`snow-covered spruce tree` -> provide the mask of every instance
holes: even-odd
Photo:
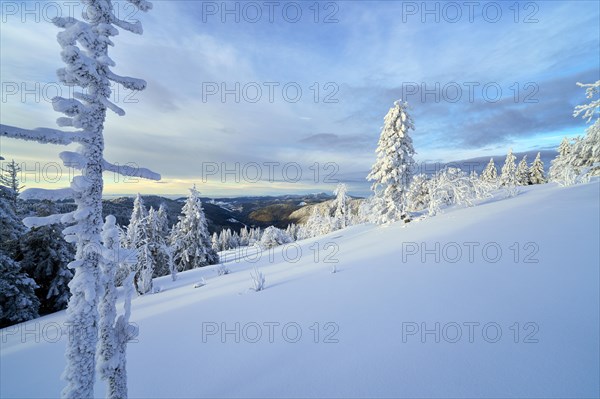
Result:
[[[67,145],[76,143],[80,145],[76,152],[68,151],[62,152],[60,156],[66,166],[81,169],[83,175],[74,177],[70,188],[55,190],[28,189],[21,194],[22,198],[54,199],[73,198],[77,206],[75,211],[65,214],[24,220],[30,227],[46,225],[61,221],[66,224],[74,224],[63,231],[66,240],[77,244],[75,260],[69,265],[76,272],[70,286],[71,292],[66,323],[72,327],[66,350],[67,365],[63,377],[67,384],[62,393],[63,398],[90,398],[94,396],[93,392],[95,377],[95,355],[98,336],[98,324],[99,266],[101,259],[100,231],[102,224],[102,204],[101,200],[103,187],[102,172],[106,171],[159,180],[160,176],[146,169],[119,166],[107,162],[103,157],[104,142],[103,132],[107,108],[121,116],[126,112],[109,100],[111,93],[111,81],[131,90],[143,90],[147,84],[143,80],[119,76],[109,69],[116,64],[108,55],[108,47],[112,45],[111,37],[120,33],[116,27],[138,34],[142,33],[141,22],[131,23],[119,19],[115,16],[112,0],[82,0],[85,7],[82,20],[70,17],[58,17],[53,19],[53,23],[64,30],[56,36],[62,48],[61,56],[67,66],[58,70],[58,78],[64,85],[81,87],[81,91],[74,91],[73,98],[56,97],[53,101],[53,109],[67,115],[57,120],[60,127],[74,127],[76,131],[63,131],[46,128],[27,130],[0,124],[1,136],[54,144]],[[149,11],[152,5],[144,0],[125,0],[141,11]]]
[[[597,98],[588,104],[580,105],[575,108],[574,115],[576,117],[580,115],[589,123],[596,116],[595,122],[587,128],[585,137],[573,145],[572,162],[573,166],[577,169],[577,174],[586,174],[590,176],[600,176],[600,99]],[[600,93],[600,79],[592,84],[584,84],[578,83],[579,87],[586,87],[586,97],[591,100]]]
[[[6,327],[13,324],[29,320],[38,317],[39,301],[35,294],[36,283],[26,273],[22,272],[19,263],[15,261],[4,252],[0,250],[0,328]]]
[[[152,277],[154,274],[155,264],[155,260],[152,255],[152,236],[148,213],[144,205],[142,197],[139,193],[135,198],[130,222],[127,228],[126,238],[127,248],[137,251],[137,262],[133,270],[135,273],[134,280],[134,284],[138,293],[142,295],[151,291],[152,287]]]
[[[407,210],[413,212],[419,211],[424,209],[428,207],[429,194],[428,183],[428,177],[424,174],[419,174],[414,176],[409,187],[406,198],[407,206]]]
[[[349,200],[347,193],[347,187],[344,183],[339,183],[333,193],[336,197],[334,201],[335,206],[334,215],[334,221],[335,229],[343,229],[349,225],[350,217],[349,213],[350,213],[348,204]]]
[[[292,242],[292,239],[282,230],[273,226],[270,226],[265,229],[260,241],[260,246],[264,249],[269,249],[274,247]]]
[[[160,210],[156,211],[151,206],[147,219],[147,226],[150,252],[154,262],[154,272],[153,277],[165,276],[171,274],[173,268],[172,265],[172,258],[168,244],[168,236],[164,235],[166,221],[165,214],[161,215]]]
[[[497,183],[497,169],[493,158],[490,158],[490,160],[483,172],[482,171],[481,179],[489,183]]]
[[[13,259],[20,258],[21,254],[19,241],[26,231],[25,227],[18,218],[12,200],[15,191],[0,184],[0,251],[4,252],[8,256]]]
[[[171,234],[170,240],[173,253],[173,259],[179,271],[189,270],[195,268],[218,263],[219,259],[217,252],[212,249],[211,238],[209,234],[206,219],[198,192],[195,187],[190,189],[190,193],[182,210],[182,214],[179,218],[179,222],[174,227]]]
[[[17,206],[17,198],[20,191],[25,187],[20,184],[18,173],[21,171],[21,167],[13,159],[12,161],[4,164],[1,171],[0,176],[0,184],[9,188],[13,191],[10,192],[10,200],[12,204],[15,211],[18,211]]]
[[[524,155],[522,159],[519,163],[515,172],[517,184],[522,186],[526,186],[531,184],[530,179],[530,174],[529,167],[527,163],[527,155]]]
[[[219,235],[219,249],[220,251],[224,251],[228,249],[228,242],[227,231],[226,229],[222,229]]]
[[[285,231],[292,241],[296,241],[297,240],[298,232],[298,225],[292,223],[288,225]]]
[[[51,225],[30,229],[23,237],[21,241],[21,250],[24,258],[20,261],[23,270],[36,281],[38,288],[35,292],[40,300],[40,314],[46,314],[66,309],[70,295],[68,284],[73,279],[73,273],[67,266],[74,256],[74,248],[64,240],[61,232],[60,225]]]
[[[476,171],[472,171],[469,177],[472,195],[474,199],[486,199],[492,197],[492,191],[497,188],[497,182],[490,182],[486,181],[477,175]]]
[[[108,215],[104,224],[101,235],[104,251],[101,263],[102,274],[101,283],[103,290],[101,299],[99,303],[99,334],[100,338],[97,349],[97,369],[101,378],[106,382],[107,388],[106,397],[110,399],[127,398],[126,362],[125,351],[127,342],[135,336],[135,328],[129,324],[132,279],[135,273],[131,273],[125,280],[124,285],[126,294],[125,301],[126,310],[124,315],[117,317],[116,303],[117,295],[115,279],[117,267],[121,263],[136,263],[136,252],[122,248],[120,244],[120,233],[114,216]]]
[[[572,156],[571,158],[572,148],[571,140],[565,136],[558,147],[558,154],[551,162],[548,176],[550,181],[556,182],[562,185],[570,185],[572,180],[573,182],[577,176],[574,168],[571,164]]]
[[[381,224],[400,220],[406,218],[405,194],[408,189],[411,180],[414,167],[413,155],[415,154],[409,132],[414,126],[411,118],[407,111],[408,106],[406,102],[396,101],[385,117],[384,123],[376,151],[377,159],[367,179],[374,182],[372,186],[373,194],[381,199],[375,203],[377,207],[374,211],[377,216],[377,222]]]
[[[299,228],[298,235],[299,239],[304,239],[308,238],[315,237],[327,234],[335,230],[334,225],[334,219],[328,214],[323,214],[321,209],[317,206],[313,206],[313,209],[311,215],[303,225]]]
[[[24,231],[24,227],[16,216],[10,199],[14,193],[10,188],[0,185],[0,328],[23,321],[38,317],[39,301],[34,291],[37,286],[33,279],[23,272],[19,263],[14,260],[19,252],[19,241]]]
[[[220,243],[219,236],[215,231],[211,237],[211,247],[215,252],[219,252],[221,251],[221,247]]]
[[[511,149],[509,149],[503,166],[501,172],[500,181],[500,185],[505,188],[508,196],[513,196],[517,194],[517,190],[516,187],[517,183],[516,170],[516,158],[513,154]]]
[[[126,230],[126,237],[125,242],[128,247],[135,247],[140,238],[144,236],[146,227],[146,220],[148,216],[148,212],[145,206],[142,198],[139,192],[134,200],[132,212],[128,226]]]
[[[246,226],[244,226],[240,231],[240,246],[245,246],[249,245],[249,234],[248,230]]]
[[[544,168],[544,164],[541,158],[540,152],[538,152],[536,157],[530,168],[530,180],[531,184],[542,184],[546,183]]]
[[[174,262],[171,248],[169,244],[170,232],[168,217],[165,205],[161,203],[157,215],[157,233],[159,236],[159,252],[163,253],[161,255],[168,265],[168,271],[171,276],[173,282],[177,280],[177,269]]]

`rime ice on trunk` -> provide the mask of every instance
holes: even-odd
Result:
[[[111,81],[122,85],[129,90],[143,90],[147,84],[143,80],[115,75],[109,68],[116,64],[108,55],[108,47],[113,45],[111,38],[119,33],[115,26],[138,34],[142,33],[141,24],[119,20],[114,14],[112,0],[83,0],[85,7],[82,21],[68,16],[53,19],[54,24],[63,29],[56,37],[62,48],[61,57],[67,66],[57,71],[59,80],[67,86],[80,87],[81,91],[74,90],[72,98],[53,98],[53,109],[66,115],[56,120],[59,127],[74,127],[77,131],[63,131],[45,128],[30,130],[0,125],[0,133],[4,136],[46,143],[65,145],[76,143],[81,144],[76,152],[66,151],[59,154],[66,166],[82,170],[82,175],[73,178],[70,189],[52,190],[27,190],[23,192],[24,198],[46,198],[50,199],[73,198],[77,206],[76,211],[61,215],[53,215],[43,218],[29,218],[24,221],[28,226],[39,226],[59,222],[72,225],[63,230],[66,240],[76,244],[76,259],[68,265],[76,271],[69,286],[72,294],[67,311],[67,324],[70,329],[66,352],[67,363],[63,376],[67,384],[62,393],[65,398],[92,398],[95,378],[96,346],[99,326],[98,299],[101,289],[99,268],[102,258],[103,248],[100,237],[102,222],[102,205],[101,200],[103,187],[102,172],[108,170],[125,175],[156,179],[161,177],[146,169],[124,168],[107,162],[103,157],[104,142],[103,131],[107,108],[121,116],[125,112],[109,100],[111,93]],[[126,0],[142,11],[151,10],[151,4],[143,0]]]
[[[115,282],[116,271],[118,264],[126,262],[135,263],[136,256],[135,252],[121,248],[120,243],[119,231],[116,225],[114,216],[108,215],[102,231],[102,240],[104,247],[103,260],[101,264],[102,277],[101,282],[103,290],[99,306],[100,317],[99,322],[99,341],[97,349],[97,369],[102,379],[106,381],[107,387],[106,397],[111,399],[126,398],[127,394],[125,351],[131,329],[128,310],[131,297],[131,289],[133,273],[128,277],[123,285],[126,290],[125,314],[117,319],[117,312],[116,308],[117,292]]]

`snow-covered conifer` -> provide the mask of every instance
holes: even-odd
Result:
[[[21,167],[13,160],[4,164],[3,164],[0,175],[0,184],[9,188],[11,191],[7,192],[7,194],[10,194],[10,201],[16,213],[18,211],[17,206],[17,198],[20,191],[25,187],[20,184],[19,177],[19,172],[21,171]]]
[[[530,178],[531,184],[542,184],[546,183],[546,181],[544,169],[544,165],[539,152],[538,152],[536,157],[530,168]]]
[[[525,186],[530,184],[530,174],[529,167],[527,163],[527,155],[524,155],[522,159],[519,163],[516,170],[516,180],[518,185]]]
[[[500,181],[500,185],[504,187],[507,192],[507,196],[512,196],[516,195],[517,191],[516,187],[517,183],[516,170],[516,158],[513,154],[511,149],[509,149],[503,166],[501,172]]]
[[[293,241],[297,241],[298,227],[296,224],[292,223],[288,225],[286,229],[286,233],[290,238]]]
[[[10,258],[6,253],[0,250],[0,328],[38,317],[39,301],[35,294],[36,283],[26,273],[22,272],[19,263]]]
[[[142,198],[139,192],[134,200],[132,213],[130,219],[129,224],[126,230],[126,239],[127,247],[133,248],[137,247],[139,239],[145,236],[144,230],[146,229],[145,223],[148,216],[148,212],[145,206]]]
[[[221,247],[220,243],[219,236],[216,232],[214,232],[211,238],[211,245],[212,249],[216,252],[220,252],[221,251]]]
[[[62,310],[66,308],[70,295],[68,284],[73,279],[73,274],[67,266],[74,256],[74,248],[65,241],[57,224],[30,229],[21,239],[21,249],[23,258],[20,262],[22,270],[35,280],[38,286],[36,293],[41,302],[40,313],[45,314]]]
[[[558,148],[558,154],[551,162],[549,173],[549,180],[552,181],[562,183],[569,181],[572,177],[576,175],[575,171],[571,163],[571,159],[572,147],[571,140],[566,137],[564,137]]]
[[[246,226],[245,226],[241,229],[240,234],[240,246],[247,246],[249,243],[249,234],[248,230]]]
[[[167,221],[163,206],[156,212],[151,206],[147,219],[146,225],[148,232],[149,249],[154,262],[154,272],[153,277],[165,276],[171,274],[173,268],[172,265],[172,258],[170,248],[168,244],[168,235],[164,234],[168,232]]]
[[[347,187],[344,183],[339,183],[333,193],[336,197],[334,201],[335,206],[334,213],[334,224],[336,229],[342,229],[348,226],[350,218],[349,211],[349,198],[347,194]]]
[[[305,223],[299,228],[298,235],[300,239],[304,239],[319,236],[330,233],[335,230],[334,223],[334,219],[328,214],[323,214],[318,206],[314,206],[311,215]]]
[[[493,158],[490,158],[490,160],[483,172],[481,176],[481,179],[489,183],[496,183],[497,181],[497,169]]]
[[[408,106],[406,102],[396,101],[385,117],[384,123],[376,152],[377,158],[367,179],[373,181],[372,190],[381,199],[376,203],[378,208],[374,210],[377,216],[378,223],[392,222],[406,218],[405,194],[409,186],[414,166],[413,156],[415,153],[409,131],[414,128],[413,122],[407,111]]]
[[[428,185],[428,177],[424,174],[419,174],[414,176],[409,187],[406,198],[407,206],[407,210],[414,212],[424,209],[428,207],[429,192]]]
[[[579,174],[586,174],[590,176],[596,176],[600,175],[600,117],[598,116],[600,111],[600,97],[589,103],[577,106],[574,112],[574,116],[581,115],[588,123],[596,116],[595,122],[586,129],[586,136],[573,145],[572,164],[576,169]],[[592,84],[584,84],[578,83],[579,87],[586,87],[586,98],[591,99],[597,97],[600,91],[600,79]]]
[[[153,241],[154,235],[152,229],[157,230],[156,217],[153,210],[153,220],[150,219],[149,214],[144,205],[142,197],[139,193],[135,200],[126,235],[127,249],[137,250],[137,262],[134,268],[135,273],[134,280],[134,284],[138,293],[142,295],[151,291],[152,287],[152,279],[156,265],[155,259],[153,255]]]
[[[37,286],[33,279],[21,270],[21,265],[14,260],[20,253],[19,243],[24,231],[24,227],[17,218],[11,199],[14,191],[7,187],[0,185],[0,328],[37,317],[40,303],[34,291]]]
[[[202,206],[198,191],[194,187],[190,189],[190,193],[182,210],[182,214],[179,218],[179,222],[174,227],[170,239],[173,252],[173,259],[180,271],[187,270],[199,267],[218,263],[219,259],[217,252],[213,250],[205,216]]]
[[[268,226],[264,231],[261,238],[260,242],[260,246],[265,249],[269,249],[274,247],[292,242],[291,238],[282,230],[273,226]]]

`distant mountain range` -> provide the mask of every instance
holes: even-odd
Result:
[[[238,231],[244,226],[253,227],[267,227],[273,225],[280,228],[284,228],[291,223],[304,222],[312,210],[312,206],[333,199],[333,196],[325,193],[303,194],[272,196],[251,196],[228,198],[201,198],[206,216],[209,221],[209,230],[211,234],[228,228]],[[103,198],[103,212],[104,216],[111,214],[115,216],[119,225],[127,227],[133,207],[134,196],[123,196],[116,198]],[[480,175],[491,157],[486,156],[457,161],[445,164],[423,163],[415,172],[431,175],[446,166],[458,167],[466,172],[476,171]],[[168,198],[155,195],[143,195],[144,204],[148,209],[152,206],[157,210],[162,203],[166,207],[170,226],[177,222],[186,198]],[[556,150],[540,150],[541,158],[547,171],[550,165],[551,160],[556,157]],[[72,202],[65,201],[57,203],[59,212],[68,212],[74,210],[76,205]],[[525,154],[530,165],[539,151],[528,152],[514,153],[518,163]],[[504,161],[505,155],[493,156],[499,173]],[[29,208],[31,214],[35,208],[33,204]]]
[[[236,231],[241,229],[244,225],[250,227],[267,227],[273,225],[284,229],[289,223],[297,223],[298,219],[291,216],[293,212],[305,206],[320,203],[332,199],[333,196],[323,193],[315,194],[271,196],[256,196],[229,198],[201,198],[204,210],[209,223],[209,233],[219,232],[223,229],[229,228]],[[119,225],[124,226],[128,225],[133,207],[134,197],[121,197],[103,200],[103,212],[104,216],[111,214],[115,216]],[[170,226],[177,222],[186,199],[185,197],[174,199],[153,195],[142,195],[143,202],[148,210],[151,206],[158,209],[162,203],[166,208]],[[70,201],[62,201],[56,204],[59,212],[68,212],[75,209],[75,204]],[[34,201],[29,201],[31,210],[35,208]]]

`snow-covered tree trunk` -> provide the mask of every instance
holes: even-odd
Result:
[[[106,397],[110,399],[127,398],[127,390],[124,351],[123,344],[120,339],[124,325],[117,324],[117,312],[116,307],[117,293],[115,281],[117,267],[119,263],[135,263],[135,252],[121,248],[119,233],[114,216],[108,215],[101,234],[104,247],[103,260],[101,264],[102,277],[101,282],[103,291],[99,306],[100,317],[99,322],[99,341],[97,349],[97,369],[102,379],[106,381],[107,389]],[[127,288],[131,283],[132,274],[123,285]]]
[[[63,231],[68,242],[76,243],[76,258],[68,265],[76,272],[70,284],[71,296],[67,310],[67,324],[70,330],[66,351],[67,364],[63,376],[67,384],[62,393],[63,398],[92,398],[95,378],[95,360],[99,318],[97,304],[101,289],[99,269],[103,252],[101,244],[103,169],[126,175],[150,178],[158,180],[160,176],[146,169],[123,167],[111,164],[103,158],[104,143],[103,132],[107,109],[124,116],[124,111],[109,100],[111,93],[111,82],[118,83],[131,90],[144,90],[146,81],[117,75],[109,69],[116,64],[108,55],[108,46],[113,44],[110,38],[120,32],[113,26],[138,34],[142,33],[141,22],[131,23],[119,19],[115,16],[112,0],[83,0],[85,8],[82,21],[71,17],[58,17],[53,19],[54,24],[64,30],[56,36],[62,48],[61,56],[66,65],[57,72],[60,81],[66,86],[79,86],[82,90],[73,92],[73,98],[56,97],[53,101],[53,109],[68,116],[57,119],[58,126],[80,129],[76,131],[62,131],[48,128],[29,130],[0,125],[0,135],[39,142],[66,145],[77,142],[80,146],[76,152],[66,151],[59,154],[66,166],[81,169],[82,175],[73,178],[70,188],[55,190],[30,189],[22,193],[22,198],[53,199],[73,198],[77,206],[77,211],[62,215],[52,215],[45,218],[28,218],[24,222],[31,227],[51,224],[59,221],[66,224],[74,224]],[[144,0],[126,0],[142,11],[149,11],[152,5]]]

